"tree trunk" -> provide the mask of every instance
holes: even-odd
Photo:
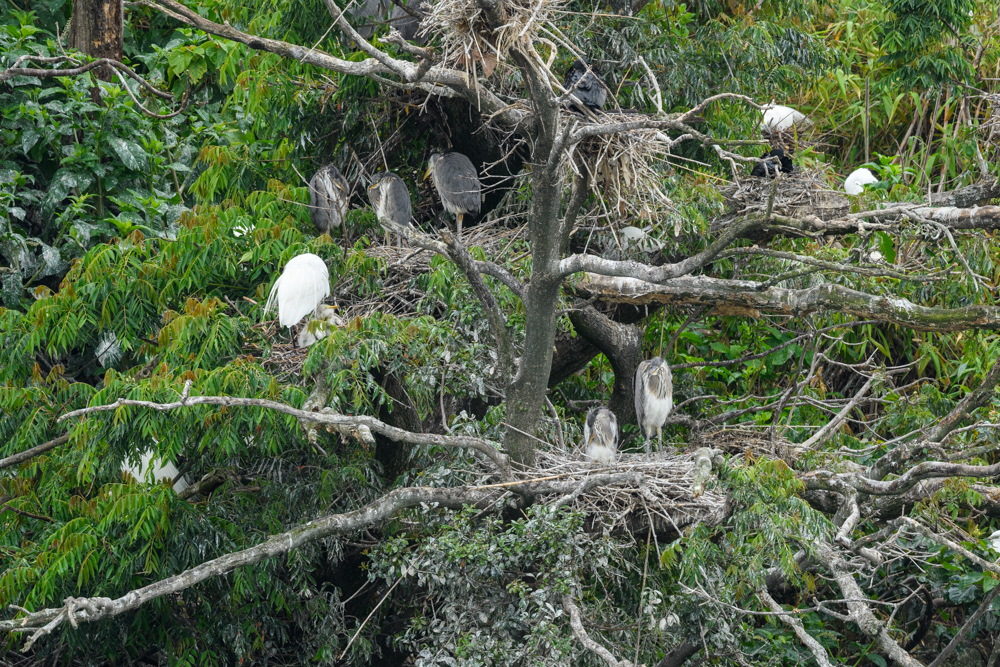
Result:
[[[69,47],[94,58],[105,58],[121,61],[123,57],[123,0],[74,0],[72,17],[68,39]],[[109,67],[102,67],[97,72],[97,78],[106,81],[114,80],[115,76]]]

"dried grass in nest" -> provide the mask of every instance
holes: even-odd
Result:
[[[574,148],[575,157],[568,160],[569,168],[578,175],[584,169],[589,177],[590,190],[603,202],[606,210],[624,218],[630,213],[645,221],[656,219],[673,210],[672,202],[661,189],[662,168],[657,164],[668,160],[667,146],[660,131],[650,129],[640,130],[590,137]],[[636,120],[635,115],[602,114],[601,122],[627,122]]]
[[[661,453],[646,461],[644,455],[623,453],[614,465],[604,466],[583,458],[581,453],[543,450],[536,453],[536,468],[526,477],[535,478],[557,477],[560,481],[577,480],[581,483],[596,473],[639,473],[642,477],[641,484],[631,481],[594,488],[577,496],[567,505],[577,511],[586,513],[594,526],[599,526],[606,531],[632,533],[638,527],[643,533],[650,524],[656,532],[681,532],[683,527],[718,516],[726,497],[709,486],[697,499],[692,492],[694,481],[694,455]],[[547,501],[556,501],[558,495],[544,496]]]
[[[516,44],[523,41],[530,42],[543,25],[554,20],[565,0],[501,0],[498,9],[503,25],[495,30],[491,29],[483,12],[475,0],[438,0],[428,6],[426,15],[421,22],[421,35],[436,35],[440,36],[443,63],[461,66],[475,80],[474,68],[478,65],[485,76],[489,77],[498,63],[505,61],[509,50]]]
[[[794,217],[814,215],[824,220],[836,219],[847,214],[850,209],[850,202],[845,194],[828,187],[826,174],[822,169],[782,174],[778,180],[772,213]],[[739,183],[719,187],[731,214],[739,216],[766,212],[774,180],[769,178],[747,177]]]
[[[271,345],[269,356],[263,359],[262,364],[264,368],[280,381],[287,381],[301,376],[303,364],[308,353],[308,348],[299,348],[294,344],[275,343]]]

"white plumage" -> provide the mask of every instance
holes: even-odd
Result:
[[[308,322],[299,333],[298,338],[298,347],[302,348],[306,348],[328,336],[329,332],[332,327],[339,327],[344,325],[343,320],[336,314],[336,310],[333,306],[325,305],[321,305],[316,309],[315,317]]]
[[[804,114],[790,107],[772,104],[763,105],[764,111],[764,116],[761,125],[762,129],[768,132],[781,132],[796,126],[808,125],[812,123]]]
[[[618,423],[614,413],[604,406],[592,409],[588,414],[584,424],[583,440],[585,457],[600,463],[609,464],[615,460],[617,452],[618,434]]]
[[[152,450],[147,450],[142,454],[139,466],[135,466],[126,463],[123,467],[123,471],[140,483],[145,483],[148,471],[152,468],[153,483],[160,483],[163,479],[173,480],[178,476],[179,470],[169,461],[162,461],[162,465],[152,466],[154,454]],[[190,486],[185,476],[172,485],[175,492],[179,493]]]
[[[863,193],[865,185],[875,183],[879,180],[868,168],[859,168],[854,171],[845,179],[844,188],[848,195],[859,195]]]
[[[673,407],[672,392],[672,375],[668,364],[660,356],[639,363],[634,379],[634,397],[637,420],[643,435],[646,455],[648,460],[650,438],[656,433],[660,446],[662,446],[662,428]]]
[[[987,540],[989,546],[995,551],[1000,552],[1000,529],[992,533]]]
[[[286,265],[282,273],[273,286],[265,306],[265,312],[270,311],[276,302],[279,315],[280,326],[291,327],[297,324],[303,317],[316,310],[324,298],[330,295],[329,275],[327,267],[321,258],[314,254],[306,253],[292,258]]]

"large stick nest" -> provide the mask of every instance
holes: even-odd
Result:
[[[772,190],[776,187],[772,213],[793,217],[816,216],[825,221],[842,217],[850,211],[850,201],[844,193],[829,188],[825,171],[812,170],[781,174],[777,179],[750,177],[745,178],[739,183],[720,187],[730,215],[741,216],[766,213]]]
[[[630,131],[590,137],[574,147],[568,160],[571,172],[577,175],[588,175],[590,191],[602,201],[607,212],[614,213],[617,219],[631,215],[644,221],[657,219],[674,210],[671,201],[662,190],[663,172],[669,157],[669,139],[661,132],[654,129],[640,129]],[[637,121],[636,114],[600,113],[600,124]]]
[[[510,49],[520,42],[530,43],[541,27],[555,19],[563,4],[563,0],[502,0],[497,7],[503,25],[493,30],[477,0],[438,0],[429,5],[426,16],[421,22],[421,35],[439,35],[443,62],[463,68],[475,79],[474,68],[477,64],[485,76],[490,76],[498,62],[505,62]]]
[[[595,487],[579,494],[568,503],[569,508],[588,514],[588,524],[610,533],[644,533],[650,525],[656,533],[681,533],[685,526],[705,521],[714,523],[722,518],[725,496],[715,490],[711,478],[702,494],[695,496],[694,489],[695,479],[694,454],[668,454],[661,452],[647,461],[643,454],[622,453],[615,464],[606,466],[584,458],[581,453],[541,450],[536,453],[536,468],[522,476],[528,479],[584,482],[594,474],[636,473],[624,481]],[[560,496],[552,494],[541,497],[545,502],[557,502]]]

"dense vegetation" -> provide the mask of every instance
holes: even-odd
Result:
[[[542,203],[539,129],[505,126],[499,112],[485,120],[468,98],[341,72],[220,37],[147,3],[126,6],[123,61],[160,96],[128,77],[0,75],[0,606],[9,620],[85,597],[113,599],[323,518],[414,497],[357,529],[329,532],[92,623],[56,622],[47,634],[8,632],[4,649],[11,664],[609,664],[927,664],[961,633],[951,659],[992,666],[1000,655],[997,552],[986,539],[1000,524],[997,412],[1000,252],[993,241],[1000,170],[1000,8],[991,0],[719,0],[600,3],[572,0],[560,5],[539,49],[558,77],[574,59],[561,39],[587,54],[622,107],[643,118],[682,119],[700,135],[659,155],[623,202],[591,183],[564,252],[662,268],[713,251],[692,273],[745,294],[651,292],[636,304],[578,272],[559,289],[555,336],[542,346],[554,369],[530,433],[519,434],[510,396],[529,392],[504,366],[504,338],[527,360],[533,303],[510,285],[540,275],[530,234]],[[544,466],[566,464],[590,406],[631,404],[630,378],[614,377],[623,363],[593,331],[595,321],[634,335],[642,358],[662,354],[673,367],[675,404],[661,456],[640,473],[667,478],[703,447],[716,449],[707,495],[685,492],[693,513],[678,525],[615,505],[615,479],[580,492]],[[431,151],[453,146],[490,168],[480,233],[433,252],[386,238],[365,195],[370,175],[387,168],[405,178],[422,238],[448,238],[424,168]],[[838,226],[766,203],[741,217],[732,207],[752,165],[726,156],[758,157],[765,148],[759,105],[773,100],[797,108],[813,123],[780,138],[793,147],[800,182],[840,191],[845,174],[868,165],[880,182],[846,203]],[[187,4],[204,20],[360,64],[366,57],[320,2],[206,0]],[[262,306],[287,260],[304,251],[323,257],[344,325],[304,351]],[[12,0],[0,15],[0,68],[60,65],[72,2]],[[168,404],[186,395],[262,399],[329,415],[366,416],[427,438],[408,441],[356,420],[345,427],[255,405],[190,405],[164,411],[133,405],[61,419],[73,411],[126,399]],[[337,164],[355,190],[345,229],[320,237],[310,223],[306,178],[326,163]],[[482,86],[510,109],[541,108],[529,64],[469,58]],[[178,494],[168,482],[122,475],[150,451],[195,485]],[[503,268],[478,279],[493,295],[507,334],[499,334],[461,257]],[[979,217],[955,224],[931,206],[971,207],[947,193],[979,187]],[[641,463],[642,442],[633,414],[618,412],[624,456]],[[568,219],[581,179],[562,169],[553,209]],[[496,448],[522,479],[543,478],[525,493],[473,445]],[[849,218],[892,202],[924,204],[896,217]],[[372,44],[400,60],[412,57],[379,26]],[[794,306],[780,291],[832,295],[823,307]],[[724,230],[752,223],[725,248],[711,249]],[[689,119],[680,115],[720,92],[747,96],[714,101]],[[572,614],[610,657],[593,650],[570,623]],[[436,57],[453,57],[441,32],[430,34]],[[868,604],[859,604],[845,581],[855,576]],[[662,125],[673,141],[686,130]],[[649,196],[652,183],[671,203]]]

